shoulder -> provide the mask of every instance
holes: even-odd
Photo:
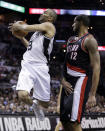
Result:
[[[43,25],[44,23],[46,27],[46,31],[45,36],[49,37],[50,38],[54,37],[56,32],[56,28],[55,27],[52,23],[48,22],[44,22]]]
[[[96,40],[92,34],[90,34],[86,37],[85,42],[97,41]]]
[[[72,43],[76,41],[77,39],[77,37],[76,36],[73,36],[69,37],[69,38],[67,42],[68,43]]]
[[[93,35],[89,34],[88,38],[87,36],[84,43],[84,47],[85,46],[87,50],[94,50],[92,51],[97,50],[98,50],[98,45],[96,40]]]

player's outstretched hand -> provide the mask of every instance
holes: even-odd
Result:
[[[14,23],[10,23],[8,27],[8,29],[12,32],[12,36],[13,34],[16,38],[20,39],[24,38],[20,35],[18,35],[19,33],[18,34],[13,30],[17,30],[17,26],[22,23],[25,23],[25,21],[14,21]]]
[[[68,96],[68,95],[73,93],[73,89],[71,84],[64,79],[62,81],[62,85],[65,90],[66,95]]]
[[[15,20],[14,23],[9,23],[8,29],[12,32],[13,28],[13,24],[17,22]]]

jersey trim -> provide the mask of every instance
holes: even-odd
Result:
[[[86,76],[86,74],[85,73],[81,73],[70,69],[70,68],[67,67],[67,74],[71,76],[77,77]],[[66,79],[66,76],[65,77]]]
[[[68,63],[67,62],[67,67],[72,70],[82,73],[86,73],[86,71],[80,68],[73,66],[72,66]]]
[[[70,38],[72,38],[72,35],[69,39],[67,43],[69,42],[72,43],[74,43],[78,41],[83,37],[89,33],[86,33],[78,39],[76,40],[72,40],[70,41]]]
[[[44,52],[43,50],[45,57],[46,55],[46,58],[48,62],[49,65],[49,58],[48,49],[50,41],[50,39],[47,39],[45,36],[43,42]]]
[[[85,48],[84,46],[84,42],[88,35],[82,40],[81,47],[81,49],[86,53],[88,53]]]
[[[89,77],[85,77],[85,80],[84,78],[83,82],[80,95],[80,100],[78,112],[78,121],[79,123],[81,119],[82,109],[84,98],[85,90],[88,78]]]
[[[43,34],[44,37],[50,40],[53,38],[54,38],[54,36],[50,38],[44,35]]]
[[[89,52],[85,49],[84,45],[84,42],[87,37],[88,36],[92,34],[90,34],[86,36],[82,41],[81,45],[81,49],[86,53],[87,53]]]
[[[71,121],[78,121],[79,123],[81,122],[77,120],[79,120],[78,117],[79,109],[83,110],[82,109],[82,107],[84,100],[84,96],[83,98],[84,94],[86,85],[85,82],[86,77],[82,77],[82,76],[78,78],[74,87],[73,86],[74,90],[73,97],[72,108],[71,117]],[[81,111],[79,116],[80,116],[81,119]],[[81,102],[81,107],[80,105]]]

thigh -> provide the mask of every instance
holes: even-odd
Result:
[[[41,67],[37,67],[36,70],[36,80],[34,84],[34,86],[33,97],[41,101],[46,101],[47,103],[50,99],[50,76],[48,72],[48,67],[44,66],[46,67],[42,66]]]
[[[71,95],[67,96],[64,89],[63,87],[61,95],[60,108],[60,119],[62,122],[66,122],[70,121],[70,117],[71,115],[70,116],[72,109],[72,104],[73,98],[73,94],[69,94]]]

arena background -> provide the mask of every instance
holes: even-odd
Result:
[[[2,1],[0,0],[0,131],[30,131],[45,130],[54,131],[56,125],[59,120],[59,115],[56,111],[58,94],[59,94],[60,82],[60,77],[66,51],[66,42],[68,38],[74,34],[72,31],[72,25],[75,15],[84,14],[82,13],[89,15],[91,22],[89,29],[89,32],[92,33],[98,42],[101,59],[101,69],[100,80],[97,92],[97,107],[86,110],[81,124],[83,129],[87,131],[93,130],[98,131],[105,130],[105,0],[42,0],[4,0]],[[50,69],[51,77],[51,91],[52,89],[51,97],[51,101],[48,110],[45,110],[46,118],[44,122],[40,122],[34,117],[32,107],[30,107],[21,102],[18,102],[18,98],[15,89],[17,82],[19,72],[21,68],[20,63],[22,56],[26,49],[22,44],[21,41],[15,38],[8,29],[8,24],[16,20],[27,20],[27,23],[30,24],[39,23],[38,20],[39,14],[41,14],[46,8],[50,8],[55,9],[58,14],[57,22],[55,24],[57,30],[54,43],[54,48],[51,57]],[[25,38],[29,39],[32,34],[31,33]]]

